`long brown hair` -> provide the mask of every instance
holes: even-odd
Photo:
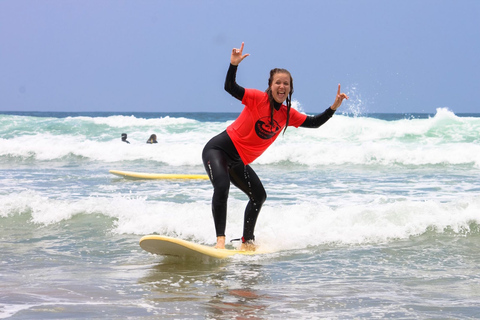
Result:
[[[292,95],[294,91],[293,83],[293,79],[289,71],[285,69],[281,68],[275,68],[270,71],[270,76],[268,80],[268,87],[266,91],[265,91],[268,95],[269,100],[270,104],[271,114],[271,124],[273,128],[274,122],[273,124],[274,106],[275,101],[274,99],[271,90],[271,83],[272,85],[274,75],[278,73],[285,73],[289,75],[290,79],[290,91],[287,98],[286,97],[287,113],[287,118],[284,130],[284,134],[289,124],[289,115],[291,107]]]

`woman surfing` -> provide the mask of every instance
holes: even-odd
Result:
[[[308,116],[291,108],[293,89],[293,78],[288,70],[276,68],[271,70],[267,90],[263,92],[256,89],[246,89],[236,83],[236,74],[238,66],[249,54],[243,54],[244,42],[239,49],[235,48],[231,52],[230,63],[225,82],[225,90],[243,103],[244,108],[238,118],[221,133],[211,139],[204,148],[202,158],[206,170],[214,189],[212,200],[212,210],[217,238],[216,248],[225,249],[225,235],[227,211],[227,202],[231,183],[240,189],[248,196],[249,200],[245,210],[242,243],[240,250],[255,250],[254,239],[254,231],[256,222],[262,206],[266,199],[266,193],[262,183],[250,165],[258,157],[275,141],[279,134],[289,126],[309,128],[318,128],[330,119],[343,102],[348,96],[344,93],[340,93],[340,83],[334,103],[322,113],[315,116]]]

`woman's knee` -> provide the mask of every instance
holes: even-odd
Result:
[[[266,191],[263,188],[263,192],[258,196],[258,200],[257,201],[262,204],[266,201],[267,197]]]
[[[230,183],[229,182],[221,181],[214,181],[214,198],[218,201],[226,202],[228,198],[229,193]]]
[[[258,205],[256,206],[262,206],[265,201],[266,201],[267,197],[267,195],[265,190],[262,185],[261,187],[254,190],[252,190],[251,197],[253,201]]]

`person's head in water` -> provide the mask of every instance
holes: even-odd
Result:
[[[270,76],[268,82],[268,87],[266,91],[268,95],[270,103],[271,111],[271,118],[273,124],[273,117],[275,102],[278,104],[282,104],[286,100],[287,112],[287,118],[285,127],[284,132],[288,126],[289,120],[289,115],[291,107],[292,95],[294,91],[293,84],[293,79],[289,71],[285,69],[279,68],[275,68],[270,71]]]
[[[153,143],[157,143],[157,138],[155,134],[152,134],[148,140],[147,139],[147,143],[151,144]]]
[[[127,134],[126,133],[122,133],[121,136],[121,140],[127,143],[129,143],[127,140]]]

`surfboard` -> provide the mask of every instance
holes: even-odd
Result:
[[[158,235],[146,235],[139,240],[140,247],[146,251],[155,254],[165,256],[172,256],[184,258],[195,258],[200,259],[207,258],[224,259],[236,255],[249,255],[264,254],[268,252],[260,251],[244,251],[229,249],[216,249],[216,248],[176,238]]]
[[[110,173],[121,177],[132,179],[188,179],[205,180],[209,179],[207,175],[193,174],[165,174],[145,173],[135,172],[115,170],[109,170]]]

